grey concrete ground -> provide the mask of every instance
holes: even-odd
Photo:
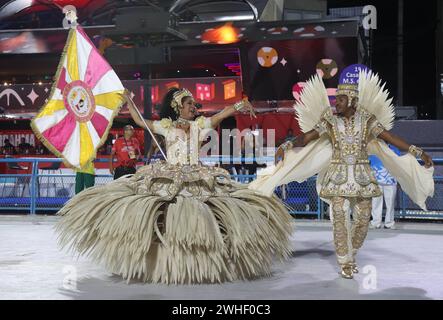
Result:
[[[55,235],[52,228],[56,217],[0,216],[0,299],[443,299],[443,224],[414,224],[410,223],[398,224],[398,230],[370,230],[368,238],[358,257],[361,271],[353,280],[346,280],[339,277],[333,249],[331,227],[329,222],[295,221],[295,229],[292,240],[294,249],[293,257],[287,262],[275,265],[273,277],[247,282],[237,282],[217,285],[173,286],[133,283],[128,284],[86,259],[73,257],[57,248]]]

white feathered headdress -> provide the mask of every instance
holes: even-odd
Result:
[[[359,74],[358,90],[359,106],[363,107],[368,112],[374,115],[381,124],[382,124],[387,131],[392,129],[395,116],[394,108],[392,104],[392,98],[389,98],[389,91],[384,89],[386,82],[382,85],[378,75],[370,71],[362,70]]]
[[[301,93],[299,101],[294,106],[297,119],[302,132],[305,133],[311,131],[320,120],[322,116],[326,111],[331,109],[327,92],[322,79],[317,73],[307,81]]]

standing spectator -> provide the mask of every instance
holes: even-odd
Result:
[[[94,186],[95,182],[95,169],[93,160],[92,160],[82,169],[75,169],[76,173],[75,184],[75,193],[77,194],[87,188]]]
[[[285,137],[284,138],[280,138],[277,142],[277,145],[280,145],[285,142],[294,140],[297,137],[295,136],[294,135],[293,130],[294,129],[291,128],[287,129],[287,133]]]
[[[147,154],[147,160],[149,164],[150,164],[163,160],[165,160],[160,150],[157,145],[153,140],[151,144],[150,148]],[[165,151],[165,142],[163,136],[157,135],[155,135],[155,136],[163,151]]]
[[[109,133],[109,134],[104,145],[105,149],[105,154],[106,154],[110,155],[112,151],[112,147],[114,142],[115,137],[114,136],[112,133]]]
[[[378,229],[381,228],[382,224],[383,198],[386,205],[386,210],[384,228],[387,229],[395,229],[394,213],[394,209],[397,187],[397,182],[382,164],[381,160],[372,154],[369,158],[371,166],[381,190],[383,194],[380,196],[372,199],[372,221],[370,227]],[[389,145],[389,146],[398,156],[400,152],[396,147]]]
[[[41,26],[41,21],[38,15],[34,12],[33,14],[32,12],[31,21],[31,27],[34,28],[40,28]]]
[[[290,127],[287,131],[287,134],[284,140],[285,142],[288,141],[292,141],[295,137],[293,131],[292,127],[291,129]]]
[[[21,138],[21,142],[18,146],[18,149],[20,154],[29,154],[31,149],[32,149],[32,145],[26,142],[25,138],[23,137]]]
[[[261,154],[257,154],[257,151],[259,152],[263,150],[257,150],[257,145],[256,144],[258,137],[258,125],[256,129],[246,133],[242,138],[241,145],[241,153],[242,159],[241,164],[236,167],[237,173],[239,174],[252,176],[257,174],[257,168],[263,168],[267,166],[264,164],[258,164],[256,157],[257,157]],[[249,182],[254,178],[250,177],[245,177],[245,179],[239,179],[245,182]],[[259,145],[258,148],[262,148]]]
[[[134,133],[134,128],[130,125],[126,125],[124,128],[124,136],[117,139],[112,149],[111,154],[109,165],[110,171],[114,176],[114,180],[122,176],[129,174],[134,174],[136,171],[136,166],[137,160],[141,153],[140,152],[139,143],[137,139],[133,137]],[[115,170],[113,165],[114,155],[117,159],[117,164]]]
[[[2,154],[12,155],[17,153],[16,152],[15,147],[11,144],[9,139],[5,139],[4,142],[4,144],[2,148]]]
[[[49,152],[47,148],[41,143],[37,142],[36,145],[35,149],[35,153],[38,154],[42,155],[45,154],[49,154]]]

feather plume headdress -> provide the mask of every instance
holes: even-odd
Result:
[[[294,106],[297,118],[302,132],[305,133],[313,129],[315,125],[319,122],[323,114],[327,111],[332,113],[327,92],[322,79],[317,73],[307,81],[301,93],[300,99]]]
[[[359,74],[358,90],[359,106],[363,107],[367,111],[375,116],[379,122],[383,125],[386,130],[391,130],[393,126],[395,115],[394,107],[392,103],[393,98],[389,98],[389,91],[385,87],[386,83],[382,83],[382,82],[378,75],[370,71],[362,70]]]

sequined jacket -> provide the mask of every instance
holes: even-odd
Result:
[[[380,122],[378,122],[374,116],[360,107],[350,119],[343,117],[334,116],[329,111],[323,115],[321,121],[313,128],[321,135],[326,134],[331,141],[333,148],[333,153],[331,162],[321,184],[322,185],[320,196],[326,198],[339,196],[346,197],[358,197],[367,198],[380,196],[381,192],[374,175],[371,170],[368,158],[367,145],[370,140],[376,138],[384,129]]]

